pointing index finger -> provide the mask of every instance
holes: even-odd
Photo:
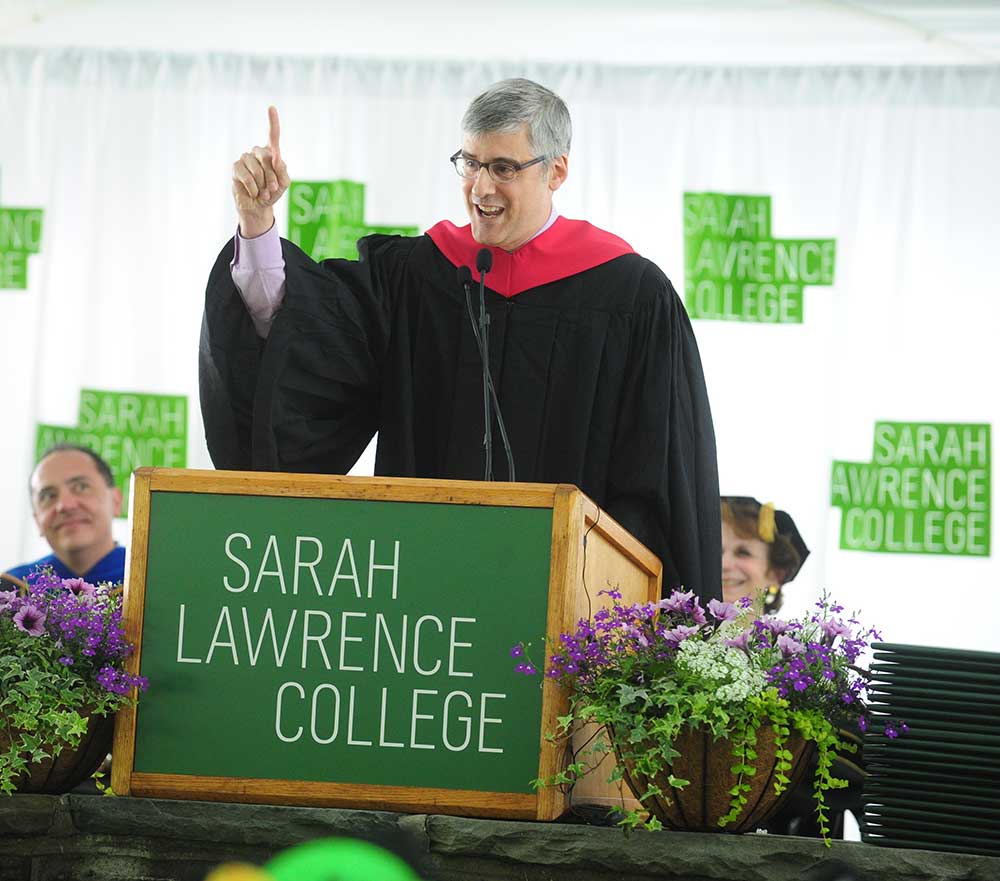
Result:
[[[268,110],[269,122],[269,128],[268,145],[275,160],[280,158],[279,140],[280,132],[280,126],[278,112],[275,106],[269,106]]]

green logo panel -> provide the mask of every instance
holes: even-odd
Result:
[[[877,422],[875,426],[872,462],[834,461],[831,478],[831,506],[841,508],[840,549],[900,553],[989,556],[991,540],[991,428],[990,424]]]
[[[837,245],[833,239],[777,239],[771,235],[771,197],[704,192],[684,194],[685,276],[685,304],[691,318],[759,323],[798,324],[804,321],[804,286],[833,285]]]
[[[288,193],[289,206],[288,239],[316,260],[335,258],[357,259],[356,242],[363,237],[375,233],[410,236],[419,234],[416,226],[373,225],[365,222],[365,184],[348,180],[330,181],[292,181]]]
[[[0,207],[0,289],[26,289],[28,282],[28,256],[40,252],[41,246],[43,210],[34,208],[12,208]]]

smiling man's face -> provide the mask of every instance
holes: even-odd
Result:
[[[57,557],[78,574],[88,570],[114,547],[111,522],[120,510],[122,500],[119,488],[108,486],[91,456],[75,450],[61,450],[48,455],[38,465],[31,477],[31,492],[34,517],[40,533],[45,537]]]
[[[552,193],[562,185],[567,175],[568,159],[565,155],[555,158],[546,168],[546,163],[538,163],[520,171],[513,181],[502,183],[495,182],[484,166],[476,177],[462,179],[462,189],[475,240],[481,244],[514,251],[534,235],[548,221],[552,206]],[[466,135],[462,147],[463,155],[483,163],[502,159],[524,164],[535,158],[525,126],[516,132]]]

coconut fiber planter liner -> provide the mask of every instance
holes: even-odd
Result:
[[[758,772],[745,780],[751,785],[746,804],[737,818],[723,827],[718,826],[718,820],[730,812],[731,789],[737,785],[738,777],[730,768],[739,761],[732,753],[733,745],[729,738],[714,739],[712,733],[699,728],[685,729],[674,739],[673,746],[680,754],[670,766],[664,768],[653,781],[665,794],[647,798],[642,804],[667,827],[677,830],[708,832],[746,832],[762,826],[779,808],[804,775],[815,748],[793,732],[783,746],[792,753],[791,768],[785,773],[790,782],[780,795],[775,795],[776,747],[772,726],[761,726],[755,747],[757,758],[751,763]],[[619,759],[625,779],[637,799],[649,790],[649,778],[635,770],[633,764]],[[677,778],[691,781],[682,790],[668,785],[671,772]]]

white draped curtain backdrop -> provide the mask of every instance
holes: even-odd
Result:
[[[0,290],[4,466],[0,471],[0,568],[46,552],[32,522],[26,489],[37,423],[74,424],[81,388],[189,395],[189,467],[209,468],[197,400],[197,343],[207,271],[237,223],[229,191],[230,165],[249,146],[266,143],[268,103],[281,110],[283,155],[295,180],[350,179],[366,183],[365,222],[428,227],[441,218],[465,222],[457,179],[446,159],[460,144],[459,120],[466,103],[487,84],[508,76],[528,76],[564,96],[575,121],[569,180],[556,196],[559,212],[611,229],[660,266],[684,294],[683,193],[708,191],[771,196],[773,237],[837,240],[835,284],[805,289],[805,321],[795,326],[695,320],[713,408],[723,492],[754,495],[792,513],[813,553],[786,595],[789,614],[806,610],[824,589],[897,641],[991,649],[1000,612],[1000,570],[995,557],[869,553],[839,550],[840,511],[829,504],[832,461],[870,461],[875,421],[985,423],[1000,422],[998,319],[1000,68],[642,68],[573,64],[488,64],[374,61],[19,48],[0,50],[0,205],[44,208],[43,250],[30,258],[27,290]],[[279,229],[286,230],[287,205],[279,210]]]

